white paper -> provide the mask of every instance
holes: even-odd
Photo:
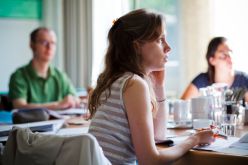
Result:
[[[230,148],[236,148],[248,150],[248,143],[242,143],[238,141],[236,142],[232,144],[231,144]]]
[[[233,143],[229,146],[225,148],[218,149],[214,150],[220,152],[224,153],[237,155],[242,156],[248,156],[248,133],[242,137],[237,141]]]
[[[80,134],[88,133],[88,131],[89,127],[81,127],[79,128],[63,128],[59,130],[56,134],[56,135],[67,136],[82,135]]]
[[[63,110],[59,110],[53,111],[59,114],[60,115],[83,115],[88,113],[88,110],[87,109],[79,108],[70,108],[72,109]]]
[[[227,154],[235,155],[242,156],[247,156],[248,154],[248,150],[236,148],[231,148],[230,147],[226,148],[218,149],[215,151]]]
[[[216,139],[215,142],[211,143],[210,145],[204,146],[197,146],[193,148],[195,149],[204,150],[208,150],[215,151],[215,150],[228,147],[233,143],[237,141],[238,141],[239,138],[235,137],[229,137],[228,140],[223,139],[219,138]],[[168,138],[172,140],[173,140],[176,145],[181,143],[186,140],[189,136],[179,136],[181,137]]]
[[[235,142],[236,142],[240,139],[237,137],[228,137],[228,139],[227,140],[219,138],[216,138],[215,142],[211,143],[210,145],[204,146],[197,146],[193,148],[195,149],[206,150],[217,151],[221,149],[229,147],[229,146]]]
[[[248,154],[248,148],[245,147],[247,147],[247,143],[242,143],[238,142],[239,140],[239,138],[237,137],[228,137],[228,139],[227,140],[219,138],[216,139],[215,142],[211,143],[210,145],[204,146],[197,146],[192,149],[200,150],[213,151],[224,153],[227,154],[242,156],[247,156]],[[173,140],[175,145],[179,144],[186,140],[189,136],[181,136],[177,137],[169,138],[169,139]]]

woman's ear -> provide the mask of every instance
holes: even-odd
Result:
[[[209,63],[214,66],[216,62],[214,58],[212,57],[209,58]]]
[[[138,54],[141,54],[141,45],[138,41],[134,41],[133,44],[133,45],[135,49]]]

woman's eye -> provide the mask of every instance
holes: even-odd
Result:
[[[162,38],[159,40],[162,42],[164,42],[164,39]]]
[[[164,43],[165,39],[163,38],[159,38],[158,42],[160,43]]]

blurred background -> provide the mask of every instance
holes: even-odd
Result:
[[[19,67],[28,63],[32,56],[29,46],[29,35],[31,31],[40,26],[46,26],[54,30],[57,35],[57,51],[53,64],[67,73],[77,88],[85,88],[88,86],[94,86],[97,78],[103,67],[103,59],[107,45],[107,33],[112,25],[113,20],[117,18],[131,10],[139,8],[147,8],[159,11],[164,13],[166,17],[167,40],[172,49],[169,56],[169,61],[166,65],[166,84],[167,96],[170,98],[178,98],[191,80],[200,72],[206,71],[207,65],[205,58],[206,49],[210,39],[216,36],[224,36],[228,38],[234,54],[233,61],[237,70],[248,72],[247,62],[248,48],[247,50],[248,26],[248,12],[247,8],[248,4],[248,0],[145,0],[0,0],[0,93],[8,93],[8,84],[10,75]]]

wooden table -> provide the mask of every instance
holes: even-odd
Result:
[[[205,151],[190,150],[190,151],[185,154],[185,155],[175,162],[174,161],[173,165],[248,165],[248,156],[243,156],[231,155],[217,152]],[[177,135],[181,136],[179,135],[185,134],[185,131],[189,130],[187,129],[168,129],[168,134]],[[248,132],[248,126],[244,126],[243,128],[239,128],[236,132],[236,136],[240,137],[241,136]],[[70,128],[81,127],[88,127],[90,122],[89,121],[85,124],[81,125],[69,125]],[[77,117],[69,120],[74,122],[77,121],[84,120],[84,117]],[[167,148],[167,146],[161,145],[157,145],[158,149],[163,149]]]
[[[191,150],[173,164],[174,165],[248,165],[248,156],[240,156],[227,154],[216,152]],[[240,137],[247,133],[248,133],[248,126],[244,126],[243,128],[238,128],[236,131],[236,136]],[[168,129],[168,134],[174,134],[178,135],[182,134],[187,130],[185,129]],[[161,149],[167,148],[167,147],[162,145],[158,145],[158,148]]]

